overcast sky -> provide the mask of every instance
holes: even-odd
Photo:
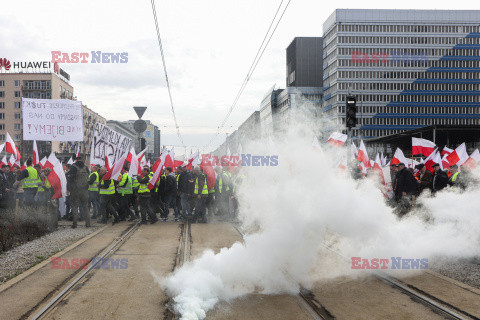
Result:
[[[150,1],[146,0],[123,0],[51,1],[24,0],[20,1],[3,1],[0,16],[1,57],[16,61],[36,61],[51,60],[51,51],[74,52],[128,52],[128,64],[60,64],[70,75],[75,95],[86,105],[107,119],[120,120],[136,119],[132,105],[149,106],[143,118],[153,121],[162,130],[162,145],[181,145],[176,135],[166,87]],[[201,0],[164,1],[156,0],[156,6],[177,119],[186,145],[203,147],[209,143],[235,97],[281,0]],[[462,1],[456,3],[433,1],[330,1],[292,0],[276,32],[237,106],[222,132],[209,149],[213,149],[224,141],[226,133],[231,133],[254,111],[259,109],[260,100],[272,85],[285,88],[285,49],[295,36],[321,36],[323,23],[336,8],[457,9],[476,9],[476,2]],[[285,0],[282,7],[289,1]]]

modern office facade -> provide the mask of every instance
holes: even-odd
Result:
[[[444,125],[465,125],[480,124],[480,65],[480,11],[444,10],[399,10],[337,9],[326,21],[323,26],[323,53],[324,63],[323,67],[324,93],[323,112],[344,128],[345,120],[345,99],[349,89],[357,98],[357,112],[358,124],[353,132],[354,136],[363,138],[383,136],[435,124]]]
[[[323,85],[322,69],[323,61],[322,56],[323,48],[322,46],[323,42],[321,37],[295,37],[286,50],[286,83],[287,87],[322,87]]]

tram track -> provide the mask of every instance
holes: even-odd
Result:
[[[480,318],[468,312],[430,294],[411,284],[408,284],[397,278],[377,270],[372,272],[372,276],[386,283],[399,290],[410,297],[412,300],[425,306],[437,314],[441,315],[447,319],[466,320],[480,320]],[[350,263],[349,259],[329,246],[331,245],[322,244],[323,247],[339,256],[344,260]]]
[[[43,319],[47,317],[68,295],[70,293],[89,279],[88,275],[92,274],[92,272],[99,263],[113,254],[138,230],[140,223],[138,222],[133,224],[119,237],[99,255],[91,259],[87,265],[87,269],[81,269],[72,277],[75,278],[63,287],[64,288],[54,290],[52,293],[59,292],[48,300],[37,305],[30,313],[36,312],[31,316],[27,316],[27,318],[32,320]]]
[[[177,249],[174,266],[173,267],[172,272],[181,267],[188,261],[191,259],[191,248],[192,244],[191,239],[191,224],[190,220],[186,220],[183,224],[180,225],[181,229],[179,240],[179,245]],[[172,300],[167,302],[164,317],[165,320],[175,320],[180,319],[180,315],[175,312],[174,308],[174,304]]]

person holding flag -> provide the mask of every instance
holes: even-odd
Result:
[[[150,219],[151,224],[157,223],[158,219],[153,211],[151,207],[151,202],[150,200],[151,196],[150,191],[148,187],[149,182],[153,175],[153,172],[151,175],[148,167],[144,167],[142,171],[142,175],[138,179],[139,185],[138,194],[141,216],[141,224],[147,224],[147,214]]]
[[[132,178],[128,174],[129,169],[128,166],[125,166],[122,172],[122,178],[118,186],[119,202],[120,218],[123,222],[127,216],[130,216],[130,222],[135,220],[135,215],[132,211],[129,206],[129,200],[133,192],[133,187]]]
[[[109,214],[111,214],[114,218],[112,225],[120,221],[115,209],[113,203],[115,196],[115,187],[114,180],[110,178],[111,179],[103,179],[108,170],[104,167],[100,167],[99,176],[101,180],[99,187],[100,201],[100,213],[103,219],[98,222],[107,224]]]

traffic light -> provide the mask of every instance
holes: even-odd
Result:
[[[350,129],[356,126],[357,122],[356,113],[356,98],[353,96],[348,95],[346,99],[346,127]]]

